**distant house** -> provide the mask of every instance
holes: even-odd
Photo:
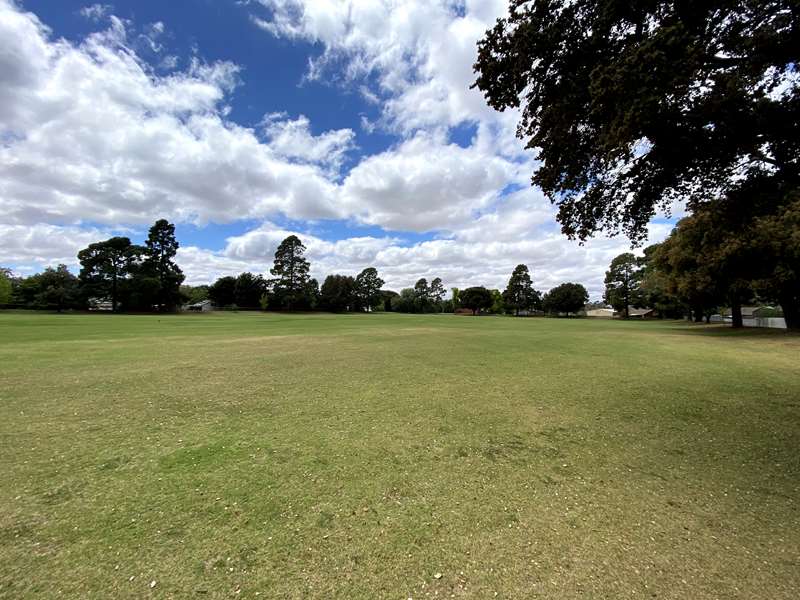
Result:
[[[628,310],[628,317],[632,319],[643,319],[652,318],[654,315],[654,309],[650,308],[635,308],[629,305]],[[624,314],[614,310],[613,316],[615,317],[624,318]]]
[[[184,310],[192,312],[208,312],[213,310],[213,303],[209,300],[204,300],[193,304],[185,305]]]
[[[612,318],[615,314],[613,308],[594,308],[586,311],[586,317],[603,318]]]

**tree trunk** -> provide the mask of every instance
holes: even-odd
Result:
[[[706,324],[710,324],[710,320],[711,316],[710,314],[706,314],[705,316],[705,320]]]
[[[694,306],[691,310],[691,319],[696,323],[702,323],[703,314],[702,309],[698,306]]]
[[[743,328],[743,321],[741,308],[741,304],[738,302],[732,302],[731,308],[732,316],[732,328]]]
[[[112,279],[112,312],[117,313],[117,276],[115,272]]]
[[[787,329],[800,330],[800,302],[795,298],[785,296],[780,298],[780,303],[783,313]]]

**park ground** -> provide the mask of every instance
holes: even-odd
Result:
[[[740,331],[682,323],[393,315],[277,315],[260,313],[147,316],[0,313],[0,598],[537,598],[798,598],[800,588],[800,337],[777,331]]]

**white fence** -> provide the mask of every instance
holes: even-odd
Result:
[[[764,317],[762,318],[757,317],[753,318],[747,318],[743,319],[743,325],[746,327],[758,327],[771,328],[786,329],[786,323],[784,317]]]
[[[768,328],[787,329],[784,317],[751,317],[749,318],[743,318],[743,327],[757,327]],[[724,317],[721,315],[712,315],[710,319],[710,323],[721,323],[730,324],[732,319],[728,316]]]

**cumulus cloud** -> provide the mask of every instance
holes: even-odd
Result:
[[[121,226],[143,226],[158,218],[202,224],[253,220],[261,224],[228,239],[222,251],[182,246],[177,257],[191,283],[208,283],[223,274],[268,271],[277,245],[285,236],[296,232],[306,243],[314,277],[336,272],[352,274],[374,265],[393,290],[409,286],[420,277],[442,277],[448,286],[503,286],[515,264],[526,263],[533,269],[536,287],[546,289],[567,280],[583,281],[597,297],[610,258],[628,248],[625,239],[598,239],[581,246],[562,237],[555,224],[553,206],[527,183],[534,163],[513,134],[518,114],[489,111],[478,92],[470,89],[476,39],[505,10],[506,0],[410,1],[258,0],[264,10],[251,19],[270,35],[316,42],[324,51],[311,58],[307,79],[331,74],[382,112],[377,119],[362,114],[361,131],[369,133],[380,127],[398,134],[395,145],[350,164],[357,151],[357,133],[348,127],[319,132],[305,115],[272,114],[254,129],[231,121],[227,106],[245,76],[236,64],[166,56],[161,42],[169,37],[160,21],[146,26],[138,34],[104,5],[87,6],[81,14],[108,27],[77,43],[56,38],[37,17],[7,0],[0,0],[0,264],[19,266],[63,262],[74,266],[76,251]],[[379,227],[388,232],[331,241],[310,233],[321,218]],[[452,142],[452,127],[466,123],[475,128],[467,147]],[[401,232],[434,232],[434,239],[409,244]],[[273,224],[279,215],[308,226],[293,232]],[[652,227],[653,241],[665,236],[668,225]]]
[[[66,227],[44,224],[28,226],[0,224],[0,265],[15,265],[15,268],[45,264],[48,265],[65,264],[71,267],[77,266],[77,252],[92,243],[113,235],[108,231],[95,228]]]
[[[336,206],[336,187],[316,165],[291,163],[260,140],[256,132],[226,120],[222,100],[238,85],[238,66],[226,62],[204,63],[195,59],[185,71],[157,77],[126,44],[125,23],[112,16],[110,29],[91,35],[78,47],[62,40],[52,41],[47,30],[33,14],[21,12],[4,0],[0,2],[0,140],[0,208],[7,223],[24,224],[43,222],[75,223],[86,219],[105,224],[150,222],[161,215],[179,221],[216,222],[264,216],[281,212],[296,218],[342,217]]]
[[[463,121],[493,120],[496,115],[486,105],[478,91],[469,89],[474,79],[472,67],[476,57],[476,41],[508,9],[506,0],[484,0],[455,3],[450,0],[412,0],[401,3],[388,0],[257,0],[269,12],[269,18],[252,16],[253,23],[272,35],[292,39],[301,39],[322,45],[324,51],[311,59],[307,78],[318,79],[344,64],[344,82],[366,79],[371,75],[377,76],[378,88],[373,90],[362,84],[362,96],[385,99],[384,114],[386,123],[402,131],[441,125],[453,126]]]
[[[263,121],[263,128],[271,150],[280,156],[306,163],[320,165],[328,169],[332,176],[336,176],[347,153],[355,149],[355,133],[349,128],[327,131],[315,136],[311,132],[311,124],[307,116],[301,115],[296,119],[288,119],[285,113],[266,115]]]
[[[516,166],[503,158],[482,153],[473,148],[464,148],[455,144],[446,144],[439,138],[422,133],[385,152],[368,157],[351,170],[343,183],[343,202],[348,211],[362,222],[396,230],[428,231],[439,229],[452,229],[469,223],[476,210],[486,206],[515,174]]]

